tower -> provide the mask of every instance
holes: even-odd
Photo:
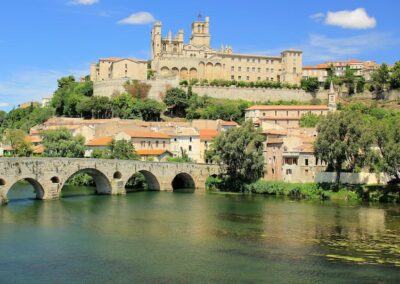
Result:
[[[330,84],[330,89],[328,95],[328,105],[329,111],[335,112],[337,109],[336,98],[336,94],[334,88],[332,80]]]
[[[205,19],[203,22],[199,16],[198,20],[193,22],[192,25],[192,32],[190,40],[190,44],[196,46],[205,46],[209,48],[210,48],[211,41],[211,37],[209,31],[209,17],[205,17]]]
[[[155,22],[154,26],[153,26],[151,34],[152,38],[152,59],[153,59],[158,56],[159,56],[162,50],[162,33],[161,35],[162,29],[162,23],[158,21],[159,22]]]
[[[302,77],[302,51],[298,50],[286,50],[281,53],[282,63],[281,78],[280,78],[282,82],[299,85]]]

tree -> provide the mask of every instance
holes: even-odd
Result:
[[[191,158],[188,156],[187,151],[181,148],[181,156],[173,157],[168,157],[167,160],[169,162],[184,163],[188,163],[193,162]]]
[[[398,114],[394,116],[388,116],[383,119],[377,119],[374,127],[376,143],[379,149],[380,154],[379,156],[381,159],[377,162],[382,164],[382,168],[388,173],[396,178],[396,180],[400,181],[400,115]]]
[[[390,80],[390,88],[393,89],[399,89],[400,87],[400,61],[396,61],[391,71]]]
[[[355,93],[355,71],[352,69],[347,65],[345,71],[344,78],[344,83],[345,83],[348,90],[348,94],[351,95]]]
[[[1,125],[1,129],[5,129],[9,128],[16,129],[20,129],[26,132],[28,132],[30,128],[35,125],[40,124],[49,119],[54,113],[54,109],[50,108],[41,108],[36,106],[32,106],[27,108],[18,108],[10,111],[5,117]]]
[[[246,122],[241,127],[230,129],[215,138],[211,150],[206,153],[207,159],[217,163],[224,167],[228,176],[229,182],[228,184],[233,187],[231,190],[243,190],[243,184],[254,182],[260,178],[263,174],[264,159],[263,152],[263,143],[264,139],[259,130],[255,129],[251,122]]]
[[[141,118],[145,121],[160,121],[161,119],[160,117],[165,108],[164,105],[154,100],[150,99],[146,99],[142,100],[139,100],[135,101],[134,107],[140,114]]]
[[[388,65],[384,63],[378,68],[378,69],[372,72],[371,76],[372,80],[372,84],[374,85],[374,89],[377,94],[378,94],[378,98],[383,98],[383,93],[387,90],[387,86],[390,78]]]
[[[124,86],[125,89],[127,93],[136,98],[143,99],[147,98],[150,90],[151,89],[151,85],[141,82],[137,80],[132,80],[134,81],[127,81]]]
[[[71,133],[68,129],[64,128],[59,129],[44,131],[43,136],[43,144],[45,149],[44,156],[51,157],[61,157],[76,158],[80,158],[84,157],[85,147],[85,141],[84,137],[80,136],[73,137]]]
[[[186,110],[189,106],[189,100],[190,98],[185,91],[179,88],[172,88],[168,90],[164,99],[164,102],[170,110],[171,111],[171,115],[181,117],[185,117],[186,115]]]
[[[366,82],[364,77],[362,76],[360,77],[358,77],[356,81],[356,92],[358,93],[362,93],[364,91]]]
[[[319,122],[321,118],[321,117],[315,114],[311,113],[306,113],[308,114],[303,115],[300,120],[300,126],[306,128],[311,128],[316,127]]]
[[[14,155],[20,157],[27,157],[31,156],[33,152],[32,145],[27,134],[22,130],[20,129],[6,129],[4,133],[4,137],[5,143],[9,144],[12,148],[14,151]]]
[[[318,78],[307,78],[301,80],[301,88],[305,91],[311,93],[315,93],[319,88],[319,83]]]
[[[348,111],[342,111],[344,112],[331,113],[326,117],[322,119],[317,129],[318,135],[315,145],[315,155],[321,160],[328,164],[328,169],[334,170],[336,173],[336,183],[339,184],[341,171],[342,171],[344,166],[347,166],[348,170],[352,171],[357,167],[363,167],[365,163],[365,159],[370,151],[370,147],[372,144],[372,135],[367,123],[363,119],[361,112],[356,111],[352,112]]]
[[[119,141],[114,140],[113,139],[109,146],[110,150],[110,157],[111,159],[132,160],[138,160],[139,156],[136,152],[134,146],[131,141],[123,140],[117,140]]]

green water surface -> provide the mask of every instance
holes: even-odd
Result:
[[[400,283],[400,206],[353,204],[325,202],[293,201],[268,197],[195,193],[139,192],[116,197],[91,195],[92,189],[76,187],[63,189],[63,198],[58,201],[36,201],[29,185],[20,183],[9,192],[10,205],[0,208],[0,283]]]

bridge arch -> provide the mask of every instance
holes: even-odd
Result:
[[[64,182],[61,188],[62,189],[63,187],[70,179],[79,174],[87,174],[92,177],[95,184],[97,194],[111,194],[112,192],[112,187],[111,183],[109,179],[105,174],[98,170],[93,168],[85,168],[77,171],[70,175],[69,176]]]
[[[174,191],[179,190],[187,190],[194,191],[196,187],[196,184],[194,179],[190,174],[183,172],[178,174],[177,174],[172,181],[171,186],[172,184],[172,188]]]
[[[160,191],[161,187],[160,188],[160,184],[157,178],[154,174],[149,171],[145,170],[139,170],[130,177],[125,186],[126,189],[133,189],[134,191],[134,188],[128,188],[131,186],[130,182],[139,175],[143,175],[144,178],[146,183],[147,183],[147,190],[152,191]]]
[[[8,194],[17,183],[24,181],[29,183],[33,188],[36,199],[38,199],[42,200],[44,196],[45,193],[44,188],[40,182],[33,178],[29,177],[24,177],[26,178],[21,178],[14,182],[8,187],[4,186],[6,185],[6,181],[3,179],[1,179],[4,183],[0,188],[1,189],[1,187],[5,187],[2,191],[0,189],[0,201],[5,204],[8,203]]]

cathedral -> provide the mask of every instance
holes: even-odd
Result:
[[[156,22],[153,27],[151,35],[152,39],[152,68],[156,73],[159,78],[163,78],[178,76],[179,80],[189,80],[194,79],[210,81],[216,79],[243,81],[275,81],[292,84],[300,84],[302,76],[302,51],[296,50],[285,50],[281,52],[280,56],[263,56],[251,54],[244,54],[234,53],[231,47],[227,46],[223,46],[218,50],[211,48],[210,22],[209,16],[203,19],[199,16],[199,20],[192,22],[191,35],[188,45],[184,43],[184,31],[180,29],[174,37],[170,31],[166,37],[162,36],[162,22]]]

